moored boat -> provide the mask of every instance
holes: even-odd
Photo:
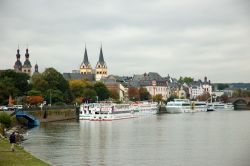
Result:
[[[95,103],[87,104],[89,103],[81,104],[80,109],[79,118],[80,120],[101,121],[109,121],[123,119],[135,118],[140,116],[156,114],[158,110],[158,106],[157,103],[148,103],[142,102],[144,103],[130,104],[124,104],[104,103]]]
[[[191,108],[191,104],[189,100],[187,99],[174,99],[174,101],[171,101],[167,103],[166,107],[167,113],[177,113],[192,112]]]
[[[207,111],[217,111],[221,110],[226,111],[234,110],[234,105],[231,103],[226,103],[216,102],[212,102],[214,103],[209,103],[207,107]]]

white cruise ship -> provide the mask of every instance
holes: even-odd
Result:
[[[144,115],[149,115],[156,114],[158,110],[158,108],[157,104],[153,103],[142,103],[134,105],[126,104],[103,103],[102,103],[93,103],[89,104],[81,104],[80,109],[79,118],[80,120],[101,121],[109,121],[123,119],[135,118]]]
[[[208,103],[207,110],[208,111],[217,111],[222,110],[225,111],[223,110],[228,111],[234,110],[234,105],[231,103],[226,103],[216,102],[212,102],[214,103]]]
[[[191,108],[191,104],[189,100],[187,99],[174,99],[174,101],[171,101],[167,103],[166,107],[167,113],[177,113],[192,112]]]
[[[192,107],[191,107],[193,111],[194,109],[194,112],[206,112],[207,110],[207,102],[201,101],[193,101],[192,103]]]

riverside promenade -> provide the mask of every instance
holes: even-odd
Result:
[[[29,153],[24,150],[23,149],[23,148],[17,145],[15,145],[15,152],[12,152],[10,149],[10,144],[7,139],[3,138],[0,138],[0,166],[49,166],[51,165],[35,157]]]

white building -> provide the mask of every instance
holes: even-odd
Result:
[[[195,81],[192,83],[191,84],[189,88],[190,98],[191,99],[195,99],[199,96],[204,94],[205,93],[210,93],[208,94],[212,95],[212,86],[210,81],[211,80],[207,81],[207,77],[205,77],[204,80],[204,82],[200,81],[202,80]]]

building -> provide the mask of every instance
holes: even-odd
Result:
[[[190,84],[189,89],[190,99],[195,99],[199,96],[205,94],[203,93],[207,93],[211,95],[212,95],[212,86],[210,81],[211,80],[207,81],[207,77],[205,77],[204,80],[204,82],[200,81],[202,80],[195,81]]]
[[[16,57],[17,59],[14,65],[14,69],[16,72],[20,72],[28,74],[30,77],[32,73],[32,67],[31,63],[29,59],[29,51],[27,47],[25,55],[25,60],[23,64],[22,65],[21,59],[20,61],[21,56],[19,48],[18,47]],[[36,72],[36,67],[38,72],[38,67],[36,63],[35,70]]]
[[[170,91],[168,85],[167,80],[161,77],[158,73],[151,72],[147,73],[149,74],[145,73],[141,75],[134,75],[130,82],[129,81],[129,86],[131,87],[135,87],[139,88],[141,87],[146,88],[148,92],[149,92],[151,96],[155,96],[156,95],[161,94],[164,100],[166,100],[170,95]]]
[[[108,69],[105,61],[104,60],[103,52],[102,50],[102,46],[101,46],[99,55],[99,59],[97,63],[95,68],[93,69],[89,61],[86,45],[85,46],[84,57],[79,69],[80,70],[73,70],[72,73],[63,73],[64,78],[68,80],[79,79],[87,79],[90,81],[100,81],[103,77],[107,77],[108,71]]]
[[[102,79],[100,81],[104,83],[108,90],[109,89],[111,91],[115,91],[119,95],[119,99],[120,101],[124,101],[128,100],[128,89],[126,84],[122,81],[121,81],[120,77],[111,75],[107,77],[102,77]]]

